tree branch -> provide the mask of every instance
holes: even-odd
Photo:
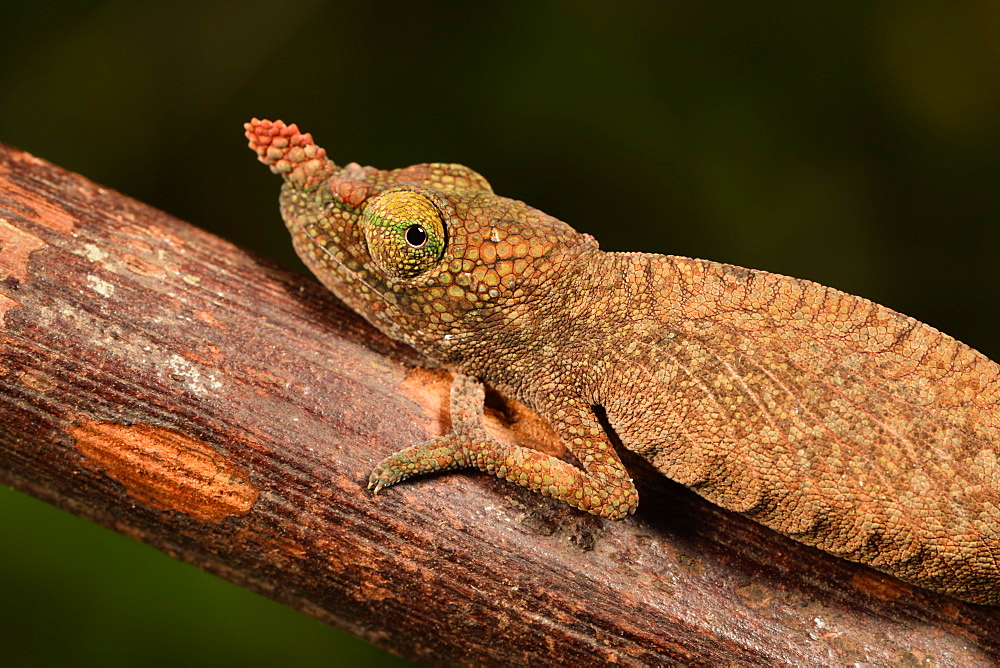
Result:
[[[818,663],[935,661],[962,665],[1000,661],[1000,612],[924,591],[801,545],[713,505],[631,461],[643,501],[636,516],[617,523],[594,518],[484,475],[460,473],[409,482],[374,496],[365,489],[368,474],[381,457],[447,430],[447,373],[418,368],[418,354],[381,336],[311,280],[282,270],[196,228],[13,149],[0,147],[0,480],[403,655],[428,663]],[[518,406],[494,396],[490,427],[504,437],[553,446],[542,423]]]

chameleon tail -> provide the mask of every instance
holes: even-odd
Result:
[[[270,168],[273,173],[280,175],[286,180],[301,188],[307,188],[318,185],[332,173],[337,166],[326,157],[326,151],[315,144],[310,133],[300,133],[296,124],[287,125],[282,121],[259,120],[255,118],[244,125],[250,148],[256,152],[259,160]]]

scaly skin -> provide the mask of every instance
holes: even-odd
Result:
[[[805,543],[885,571],[921,586],[977,603],[1000,605],[1000,368],[981,354],[932,328],[867,300],[802,280],[685,257],[600,252],[594,239],[521,202],[495,196],[484,178],[461,165],[427,164],[389,171],[351,164],[339,168],[296,126],[255,120],[245,125],[251,148],[284,180],[280,209],[299,254],[326,286],[380,329],[460,374],[451,389],[452,434],[399,451],[376,466],[368,485],[376,491],[417,474],[472,466],[598,515],[619,519],[636,510],[637,492],[592,409],[601,405],[624,445],[707,498]],[[546,417],[577,458],[579,467],[530,449],[493,440],[482,427],[482,380],[515,397]]]

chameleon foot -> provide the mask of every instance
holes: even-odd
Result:
[[[568,404],[552,407],[550,413],[561,416],[551,424],[570,446],[583,469],[527,447],[501,442],[490,436],[483,425],[484,388],[481,382],[473,377],[458,375],[452,384],[450,405],[453,433],[405,449],[390,456],[378,464],[369,479],[369,489],[377,491],[418,474],[473,467],[600,516],[619,519],[634,511],[638,501],[636,490],[589,406],[585,404]]]
[[[475,443],[490,439],[483,425],[483,405],[485,394],[482,384],[471,376],[458,375],[453,382],[450,398],[450,411],[453,433],[406,448],[382,460],[370,475],[368,487],[376,493],[384,488],[416,475],[475,466],[468,446],[474,447]]]

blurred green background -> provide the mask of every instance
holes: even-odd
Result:
[[[1000,358],[997,254],[1000,240],[1000,2],[796,2],[593,2],[421,3],[285,1],[279,2],[8,2],[0,14],[0,139],[297,268],[276,208],[279,183],[247,150],[240,125],[251,116],[281,118],[311,132],[337,162],[355,161],[387,168],[428,161],[463,162],[484,174],[499,193],[524,200],[598,237],[606,249],[652,251],[708,258],[803,277],[868,297],[939,327],[995,358]],[[397,660],[345,634],[4,487],[0,489],[0,645],[5,665],[371,665]]]

